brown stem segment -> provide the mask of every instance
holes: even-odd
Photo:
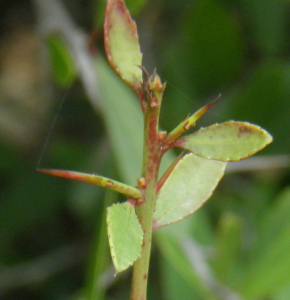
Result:
[[[160,143],[158,128],[159,115],[162,96],[165,85],[162,85],[159,77],[154,72],[147,82],[147,99],[144,120],[144,134],[143,157],[142,176],[145,180],[145,190],[144,188],[145,203],[140,206],[136,206],[136,212],[141,226],[144,233],[142,249],[139,259],[134,263],[133,270],[130,300],[146,300],[150,254],[151,250],[152,228],[153,214],[155,206],[156,194],[156,189],[158,178],[159,167],[163,152],[161,148]]]

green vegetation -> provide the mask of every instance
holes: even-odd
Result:
[[[109,189],[105,191],[92,185],[35,174],[24,157],[3,146],[3,174],[13,174],[10,185],[3,181],[2,238],[1,256],[5,266],[2,284],[8,297],[34,298],[111,299],[129,299],[130,279],[127,272],[121,272],[134,263],[131,299],[142,299],[146,293],[145,281],[149,279],[147,299],[262,299],[287,299],[289,292],[289,233],[288,226],[289,199],[287,176],[279,169],[287,163],[287,158],[273,155],[287,153],[289,142],[282,139],[280,123],[286,121],[287,106],[278,105],[277,112],[272,108],[269,94],[282,103],[287,97],[287,66],[274,59],[285,45],[280,41],[276,46],[258,51],[264,58],[254,67],[247,69],[245,52],[248,45],[242,38],[242,22],[231,8],[216,1],[200,1],[185,8],[171,1],[162,9],[169,14],[164,19],[173,21],[180,16],[171,33],[153,35],[157,46],[172,36],[156,56],[158,71],[168,77],[160,119],[160,127],[169,129],[167,135],[159,130],[159,114],[165,86],[155,72],[150,76],[140,67],[142,56],[137,53],[130,55],[130,46],[122,55],[120,48],[130,45],[140,53],[136,37],[128,43],[121,41],[136,34],[134,24],[126,13],[111,26],[107,8],[106,51],[111,65],[120,76],[140,96],[141,106],[136,96],[110,69],[100,53],[84,52],[94,73],[97,90],[91,89],[76,53],[66,37],[49,43],[55,68],[57,82],[62,85],[80,78],[83,82],[88,98],[102,120],[97,119],[83,99],[77,100],[68,91],[67,100],[70,111],[58,119],[71,121],[70,136],[61,138],[64,127],[58,125],[53,131],[40,163],[43,172],[93,183]],[[271,141],[271,136],[259,127],[245,122],[224,122],[231,118],[249,121],[267,128],[275,138],[275,144],[264,152],[273,156],[252,158],[229,166],[228,170],[245,172],[226,175],[211,200],[199,211],[195,212],[211,194],[222,176],[227,162],[239,160],[253,154]],[[174,87],[193,98],[198,95],[202,100],[200,107],[221,90],[223,99],[202,118],[198,120],[216,101],[197,110],[192,108],[197,103],[182,96]],[[249,11],[258,29],[258,5],[240,4],[237,9]],[[147,274],[151,244],[151,229],[154,229],[150,275]],[[115,271],[110,268],[111,262],[106,235],[107,227]],[[25,267],[14,273],[23,280],[14,280],[13,266]],[[176,159],[180,147],[198,155],[183,153]],[[151,26],[158,20],[149,18],[144,24]],[[109,32],[115,25],[118,30],[111,38]],[[239,77],[242,71],[248,74],[245,81]],[[82,172],[60,171],[52,168],[77,170]],[[145,130],[143,138],[142,110],[144,114]],[[182,28],[180,42],[176,43],[178,32]],[[129,202],[110,188],[130,198]],[[164,153],[169,150],[162,160],[158,179],[159,164]],[[277,5],[275,12],[284,13]],[[111,0],[111,8],[118,2]],[[154,11],[149,5],[143,9]],[[188,118],[175,127],[189,113]],[[195,125],[194,131],[185,132]],[[121,66],[125,56],[127,64]],[[162,30],[162,25],[153,29]],[[28,274],[42,274],[37,277]],[[208,126],[199,130],[200,125]]]

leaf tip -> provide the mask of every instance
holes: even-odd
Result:
[[[105,16],[104,31],[104,38],[106,54],[110,65],[114,71],[118,74],[121,79],[133,89],[137,92],[141,89],[142,83],[142,72],[138,67],[138,65],[142,65],[142,54],[140,50],[139,40],[136,23],[132,19],[130,14],[126,7],[124,0],[108,0]]]

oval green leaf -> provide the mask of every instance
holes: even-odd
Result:
[[[239,122],[229,121],[224,123],[212,125],[208,127],[199,130],[178,140],[176,145],[192,152],[197,155],[207,159],[226,161],[237,161],[249,157],[262,149],[267,145],[272,142],[272,136],[264,130],[255,125],[244,122]]]
[[[130,267],[139,256],[141,251],[143,236],[143,232],[138,220],[133,206],[130,203],[126,202],[124,203],[119,203],[107,208],[107,227],[111,254],[116,273],[123,271]]]
[[[153,228],[156,229],[165,226],[183,219],[191,214],[201,207],[204,203],[211,195],[223,175],[226,164],[225,162],[204,159],[193,154],[188,154],[181,160],[178,163],[162,187],[157,197],[155,210],[153,218],[154,219]]]
[[[121,78],[126,83],[135,90],[137,91],[141,88],[142,80],[142,71],[138,66],[142,66],[142,55],[140,51],[139,39],[138,37],[136,24],[132,19],[128,10],[127,9],[123,0],[108,0],[107,5],[104,28],[105,46],[107,57],[110,64],[115,71]]]

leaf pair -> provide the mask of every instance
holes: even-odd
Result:
[[[272,137],[266,131],[255,125],[243,122],[236,122],[230,121],[220,124],[216,124],[199,130],[182,138],[176,140],[173,145],[183,148],[193,153],[187,155],[181,160],[177,164],[162,187],[157,197],[154,215],[154,229],[162,227],[178,221],[190,215],[200,207],[211,195],[217,184],[223,176],[227,161],[237,161],[245,158],[264,148],[268,144],[272,141]]]

